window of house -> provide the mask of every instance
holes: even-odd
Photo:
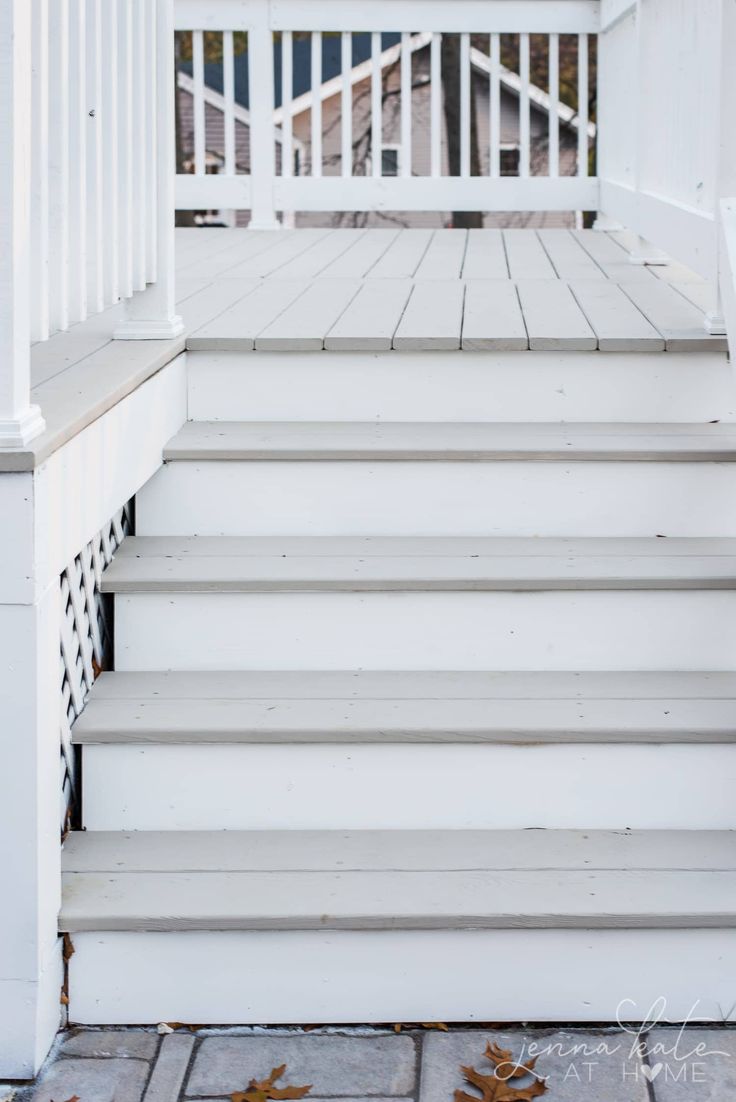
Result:
[[[396,145],[382,145],[381,150],[381,176],[398,176],[400,165],[400,146]]]
[[[519,146],[515,145],[501,146],[500,153],[500,176],[518,176],[519,172],[520,154]]]

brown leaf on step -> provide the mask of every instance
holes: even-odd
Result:
[[[76,952],[71,938],[69,934],[65,933],[63,936],[63,960],[66,964]]]
[[[449,1031],[449,1027],[445,1023],[441,1022],[422,1022],[420,1024],[422,1028],[426,1030],[430,1030]]]
[[[266,1079],[259,1081],[254,1079],[250,1081],[245,1091],[231,1093],[231,1102],[282,1102],[282,1100],[296,1100],[304,1098],[311,1090],[311,1085],[299,1087],[287,1087],[279,1088],[275,1086],[277,1080],[281,1079],[288,1065],[284,1064],[273,1069]]]
[[[536,1058],[525,1063],[516,1061],[511,1051],[489,1042],[484,1054],[494,1067],[490,1073],[481,1072],[470,1066],[461,1066],[461,1070],[467,1083],[480,1092],[480,1097],[459,1089],[455,1091],[454,1102],[528,1102],[548,1092],[546,1084],[535,1071]],[[520,1080],[530,1079],[533,1081],[526,1086],[522,1086]]]

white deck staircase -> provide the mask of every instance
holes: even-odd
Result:
[[[672,1017],[727,1007],[736,959],[736,808],[736,425],[725,397],[723,354],[512,353],[352,356],[351,417],[324,381],[325,356],[201,351],[189,352],[190,420],[165,448],[165,464],[137,497],[137,537],[126,539],[103,581],[115,598],[116,670],[102,675],[73,733],[83,752],[84,827],[66,843],[62,926],[75,944],[70,964],[71,1018],[83,1022],[247,1022],[451,1020],[610,1020],[643,1017],[661,994]],[[498,398],[502,414],[479,423],[451,415],[460,398],[452,375],[472,365],[481,411]],[[518,405],[526,371],[534,375],[532,424],[503,417],[503,403]],[[674,421],[699,376],[698,401],[715,423]],[[656,392],[636,379],[660,373],[662,420],[650,421]],[[559,394],[569,371],[570,422],[559,422]],[[421,422],[405,416],[412,385]],[[206,420],[196,418],[206,379]],[[250,405],[257,420],[231,420]],[[613,392],[619,421],[607,422]],[[596,409],[594,372],[603,378]],[[300,405],[314,421],[293,418]]]

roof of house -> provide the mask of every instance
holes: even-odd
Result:
[[[311,43],[309,38],[295,38],[293,42],[293,97],[291,105],[292,117],[310,109],[312,100],[311,71]],[[322,101],[340,93],[342,87],[341,44],[339,36],[322,35],[322,82],[319,95]],[[372,71],[371,36],[367,33],[352,34],[352,56],[351,85],[370,77]],[[234,87],[237,119],[249,123],[248,51],[236,57],[234,69]],[[214,106],[224,110],[223,87],[223,68],[221,62],[209,62],[204,65],[205,99]],[[281,49],[274,43],[274,121],[279,124],[283,118],[281,90]],[[381,68],[385,68],[399,60],[401,35],[396,34],[382,34]],[[522,88],[520,76],[504,66],[500,66],[500,82],[503,89],[516,97]],[[548,93],[531,83],[528,93],[532,106],[548,114],[553,103]],[[574,130],[578,128],[578,113],[567,104],[557,101],[557,114],[561,124]],[[490,75],[490,57],[482,51],[472,47],[471,64],[477,70]],[[192,93],[191,64],[185,63],[179,75],[179,87]],[[413,53],[428,46],[432,35],[426,32],[412,35],[411,46]],[[594,139],[596,131],[595,123],[588,122],[588,136]],[[238,105],[246,110],[239,112]]]

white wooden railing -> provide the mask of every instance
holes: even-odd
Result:
[[[0,446],[21,446],[44,428],[40,415],[29,403],[29,346],[124,299],[129,306],[115,335],[131,339],[173,337],[182,327],[174,312],[173,251],[174,78],[172,48],[173,0],[3,0],[0,10],[0,274]]]
[[[589,174],[589,152],[595,131],[588,118],[588,37],[598,31],[598,0],[371,0],[361,3],[333,0],[175,0],[176,30],[191,36],[193,105],[192,172],[177,175],[176,199],[179,209],[251,210],[251,226],[276,226],[276,212],[393,210],[456,211],[596,210],[598,205],[597,180]],[[459,35],[459,171],[450,176],[443,150],[441,43],[443,34]],[[204,72],[204,32],[222,59],[224,132],[222,172],[208,173]],[[249,73],[249,166],[236,166],[233,33],[246,32]],[[297,174],[293,164],[296,118],[304,116],[305,96],[294,98],[293,53],[296,36],[311,38],[311,87],[308,98],[310,163]],[[500,103],[502,85],[517,94],[519,107],[519,161],[516,175],[501,175]],[[489,152],[480,176],[471,174],[471,69],[488,87],[489,112],[484,142]],[[577,111],[560,103],[558,44],[560,34],[578,36]],[[380,151],[388,121],[385,101],[390,73],[400,110],[390,142],[398,151],[398,175],[383,175]],[[545,35],[549,52],[549,89],[539,90],[530,83],[530,34]],[[359,81],[369,88],[365,108],[370,161],[356,167],[352,151],[359,114],[355,91]],[[543,164],[532,163],[529,112],[541,104],[549,120]],[[413,55],[424,50],[428,119],[419,119],[412,97]],[[322,37],[340,35],[341,73],[327,83],[322,76]],[[560,125],[570,117],[576,137],[571,171],[560,170]],[[323,108],[329,103],[331,116],[339,113],[340,149],[327,160]],[[518,72],[511,73],[501,65],[500,35],[518,35]],[[361,66],[352,64],[352,35],[370,34],[370,56]],[[274,93],[274,53],[281,68],[280,106],[276,107]],[[419,127],[424,127],[425,163],[416,156]],[[396,45],[382,43],[382,34],[401,35]]]
[[[719,201],[736,193],[736,142],[734,138],[733,105],[736,101],[736,68],[732,59],[736,34],[736,7],[726,0],[601,0],[601,28],[599,36],[599,168],[601,209],[716,284],[719,267]]]

